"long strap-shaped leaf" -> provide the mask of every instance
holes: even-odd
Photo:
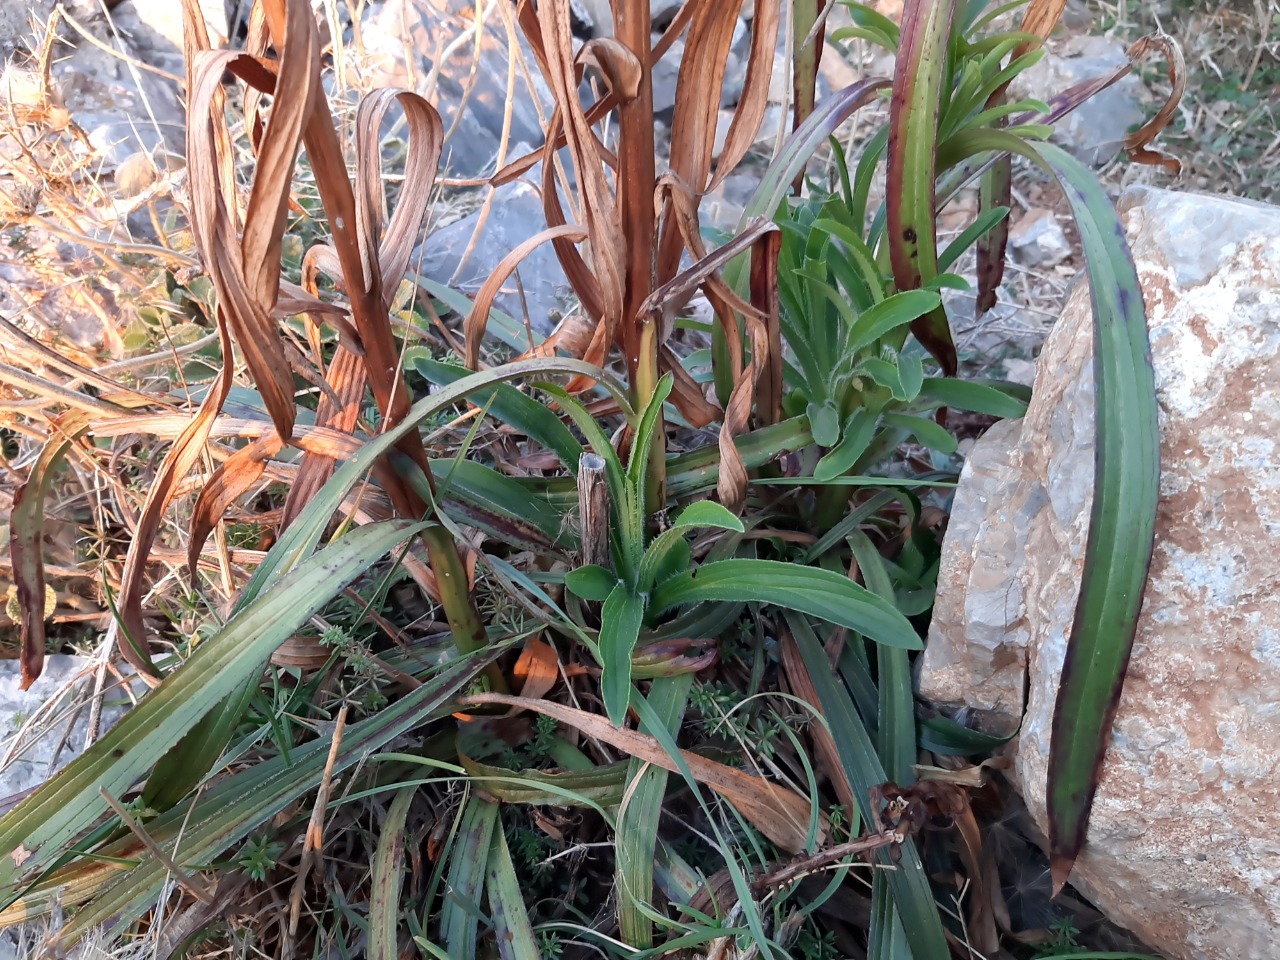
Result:
[[[99,788],[119,797],[218,702],[256,672],[280,643],[375,560],[420,529],[423,524],[397,520],[360,527],[305,562],[233,618],[217,635],[201,644],[181,668],[121,720],[114,729],[0,820],[0,885],[11,883],[19,872],[45,864],[108,809]]]
[[[1096,446],[1094,492],[1081,586],[1063,668],[1053,721],[1047,789],[1052,873],[1055,890],[1065,883],[1085,840],[1087,823],[1129,661],[1152,556],[1159,489],[1159,431],[1154,376],[1142,292],[1122,226],[1102,187],[1083,165],[1056,147],[1038,144],[1037,151],[1052,166],[1073,209],[1087,259],[1094,318],[1094,357]]]
[[[973,132],[974,148],[1015,152],[1027,156],[1056,176],[1071,206],[1081,236],[1094,315],[1093,352],[1096,439],[1094,492],[1081,586],[1062,671],[1053,720],[1047,786],[1051,866],[1055,889],[1064,884],[1085,841],[1089,815],[1128,665],[1153,551],[1159,491],[1159,430],[1154,376],[1142,291],[1124,231],[1114,208],[1090,170],[1063,150],[1045,143],[1032,144],[1004,130]]]
[[[175,808],[146,823],[148,833],[182,864],[207,864],[314,789],[325,772],[331,744],[322,737],[294,749],[290,757],[276,756],[212,783],[193,804]],[[165,864],[150,856],[135,860],[139,846],[132,836],[125,836],[96,851],[102,860],[83,859],[43,880],[30,895],[11,908],[16,915],[0,915],[0,923],[14,916],[39,916],[50,910],[56,898],[64,907],[85,903],[60,933],[60,946],[68,947],[110,918],[134,919],[153,907],[168,877]],[[364,761],[392,740],[441,713],[443,704],[466,687],[502,649],[497,645],[447,664],[420,686],[374,716],[347,728],[330,771],[334,776]]]
[[[944,82],[947,77],[947,49],[956,0],[910,0],[904,5],[900,46],[896,63],[890,117],[887,177],[887,242],[896,285],[899,290],[916,289],[934,278],[938,273],[934,191],[938,125]],[[912,331],[950,376],[956,372],[956,353],[944,308],[940,306],[912,324]]]
[[[804,617],[788,613],[786,621],[818,697],[822,714],[830,728],[845,775],[853,790],[862,821],[871,826],[877,822],[871,805],[871,788],[887,781],[886,773],[848,691],[834,674],[817,635]],[[888,869],[876,873],[885,877],[892,903],[885,905],[885,920],[891,921],[893,906],[900,919],[913,960],[946,960],[950,955],[926,872],[914,840],[908,840],[899,847],[900,859],[895,865],[882,852],[876,861]]]

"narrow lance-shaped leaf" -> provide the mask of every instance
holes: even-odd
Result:
[[[632,691],[631,676],[631,657],[636,645],[644,614],[644,600],[619,583],[612,591],[605,602],[601,615],[600,646],[602,661],[601,687],[607,714],[613,723],[620,726],[624,720]]]
[[[1128,665],[1153,551],[1159,488],[1159,434],[1155,383],[1142,292],[1122,226],[1102,187],[1084,165],[1056,147],[1041,144],[1036,148],[1056,173],[1075,215],[1086,257],[1094,315],[1094,357],[1096,442],[1094,492],[1082,580],[1054,713],[1047,786],[1052,877],[1056,889],[1065,883],[1086,836],[1089,815]]]
[[[199,645],[189,659],[110,732],[0,820],[0,884],[10,883],[20,871],[44,864],[107,809],[98,789],[119,797],[214,706],[258,670],[278,644],[378,557],[421,528],[422,524],[392,521],[361,527],[307,561],[238,614],[216,636]]]
[[[469,960],[474,960],[477,954],[479,924],[481,919],[480,904],[495,830],[502,832],[498,820],[499,804],[473,796],[463,814],[457,842],[451,859],[447,890],[441,910],[440,925],[449,956]]]
[[[1060,148],[1047,144],[1032,144],[1005,131],[989,130],[972,133],[977,149],[1006,150],[1027,156],[1056,176],[1073,211],[1084,249],[1094,318],[1093,334],[1096,426],[1094,492],[1081,586],[1066,652],[1053,721],[1047,788],[1051,867],[1055,888],[1064,884],[1085,841],[1089,815],[1128,664],[1153,551],[1159,491],[1159,430],[1154,378],[1142,291],[1121,223],[1102,187],[1088,169]]]
[[[997,289],[1003,280],[1010,220],[1006,217],[994,223],[991,229],[978,239],[976,248],[978,289],[974,316],[980,317],[997,304]],[[1003,154],[982,177],[979,192],[980,214],[997,209],[1007,208],[1011,196],[1012,176],[1012,157]]]
[[[808,160],[854,112],[872,101],[889,82],[882,78],[868,78],[827,96],[788,139],[763,178],[744,210],[738,230],[745,230],[757,216],[774,217],[785,199],[793,181],[804,169]],[[727,404],[734,387],[728,344],[724,331],[715,325],[712,332],[716,395],[721,404]],[[726,267],[724,273],[726,283],[741,295],[747,293],[748,255],[744,254]]]
[[[939,114],[947,64],[947,47],[955,5],[954,0],[910,0],[904,6],[900,46],[896,64],[890,114],[887,181],[887,241],[895,282],[899,290],[915,289],[934,279],[938,272],[934,183]],[[949,377],[957,371],[957,358],[944,308],[940,306],[912,324],[912,332],[932,354]]]
[[[51,436],[30,468],[28,480],[20,485],[14,493],[11,513],[10,550],[21,618],[21,686],[24,691],[40,676],[44,665],[46,600],[42,549],[43,537],[44,503],[51,488],[52,480],[71,446],[88,428],[88,414],[74,411],[53,420]]]
[[[819,64],[824,44],[825,31],[819,17],[819,0],[793,0],[792,8],[793,78],[793,129],[798,129],[803,122],[813,111],[816,101],[816,84]],[[803,168],[796,176],[793,182],[793,191],[798,196],[803,188],[804,172]]]
[[[647,914],[654,910],[648,903],[652,896],[655,847],[669,772],[634,757],[629,763],[627,782],[628,801],[618,825],[617,840],[616,874],[619,891],[619,928],[624,941],[633,947],[651,947],[653,938],[652,923]],[[676,735],[683,719],[693,678],[692,673],[656,680],[651,686],[648,702],[671,736]],[[650,733],[648,725],[642,722],[640,731]]]
[[[487,893],[491,911],[498,954],[501,960],[540,960],[541,954],[526,908],[524,894],[511,857],[504,830],[495,829],[488,861]]]
[[[979,316],[996,305],[998,288],[1003,278],[1010,223],[1006,218],[996,222],[992,229],[979,240],[977,248],[978,293],[974,312]],[[979,194],[980,213],[1009,206],[1012,186],[1012,158],[1008,155],[1000,156],[982,178]],[[1057,25],[1065,8],[1065,0],[1032,0],[1024,13],[1021,30],[1042,38],[1047,37]],[[985,105],[989,109],[996,108],[1003,102],[1008,84],[1003,84],[990,94]],[[1012,53],[1011,62],[1032,49],[1032,43],[1024,41]]]
[[[371,887],[369,899],[369,960],[397,960],[397,935],[406,841],[405,825],[410,805],[416,792],[417,787],[405,787],[398,790],[383,821],[371,869]]]
[[[907,619],[891,604],[840,574],[816,567],[805,567],[787,562],[738,558],[704,564],[696,570],[670,579],[655,590],[651,600],[651,613],[656,615],[674,607],[706,601],[761,602],[809,614],[858,631],[881,643],[906,649],[921,649],[922,643]]]
[[[243,588],[235,610],[244,608],[275,580],[314,549],[330,519],[359,477],[424,419],[478,393],[487,398],[492,396],[492,387],[526,376],[558,372],[586,375],[592,368],[580,361],[556,358],[518,361],[493,370],[453,378],[432,395],[417,402],[399,424],[367,442],[352,458],[347,458],[283,534]],[[248,679],[233,703],[225,703],[184,741],[182,751],[172,751],[160,761],[147,787],[147,798],[161,809],[176,801],[210,769],[224,747],[252,689]],[[467,484],[467,475],[485,471],[479,465],[466,463],[454,479],[460,493],[467,487],[476,492],[475,484]],[[528,509],[523,519],[534,522],[549,511]],[[494,480],[501,488],[509,479],[494,475]],[[508,491],[502,497],[509,506],[513,499]]]
[[[887,778],[874,746],[848,692],[832,671],[827,655],[812,628],[803,616],[787,615],[786,620],[819,699],[818,706],[830,726],[847,779],[852,787],[863,821],[874,826],[876,820],[871,805],[871,788],[884,782]],[[902,918],[907,942],[914,960],[946,960],[951,956],[924,868],[914,841],[909,840],[900,845],[900,862],[876,874],[885,876],[896,910]],[[891,862],[882,854],[877,858],[887,866]]]
[[[182,864],[206,864],[317,786],[326,769],[331,744],[321,737],[292,750],[289,757],[276,756],[211,783],[192,806],[182,805],[147,822],[148,833]],[[67,947],[114,916],[134,918],[153,908],[168,877],[165,864],[150,856],[129,864],[138,844],[130,834],[97,851],[102,861],[85,860],[67,867],[39,883],[34,891],[11,907],[17,915],[0,915],[0,922],[18,918],[26,911],[45,913],[55,898],[65,907],[82,903],[92,897],[60,932],[60,943]],[[469,684],[503,648],[496,647],[450,662],[423,684],[372,717],[347,728],[331,771],[334,775],[366,760],[372,753],[432,717],[449,712],[441,705]]]
[[[878,752],[888,778],[902,787],[915,780],[913,769],[916,735],[912,693],[910,665],[906,651],[886,647],[877,653],[879,708]],[[864,580],[872,591],[889,602],[894,595],[893,587],[881,556],[864,531],[856,530],[850,534],[849,542]]]

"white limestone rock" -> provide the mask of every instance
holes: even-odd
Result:
[[[1250,960],[1273,955],[1280,932],[1280,624],[1280,208],[1223,198],[1130,187],[1120,205],[1146,299],[1160,408],[1162,475],[1155,553],[1134,651],[1084,850],[1072,879],[1105,913],[1175,960]],[[1025,420],[996,427],[976,445],[964,470],[944,551],[937,606],[921,668],[921,693],[935,701],[977,707],[987,728],[1011,732],[1022,713],[1025,677],[1026,710],[1012,774],[1038,824],[1045,829],[1045,786],[1052,712],[1079,585],[1094,473],[1091,316],[1086,286],[1080,284],[1043,349],[1033,400]]]
[[[4,801],[37,787],[83,751],[89,729],[90,713],[86,694],[93,690],[92,666],[85,658],[67,655],[46,656],[42,674],[27,691],[21,691],[21,670],[18,660],[0,660],[0,808],[7,806]],[[108,700],[114,704],[103,709],[99,732],[105,732],[124,713],[125,691],[108,693]]]

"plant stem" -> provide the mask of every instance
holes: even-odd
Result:
[[[465,567],[452,534],[443,526],[434,525],[424,529],[420,535],[427,550],[431,568],[435,575],[445,617],[451,629],[457,649],[462,654],[472,653],[488,644],[488,635],[474,605]],[[508,687],[497,663],[490,663],[485,672],[489,689],[494,692],[506,692]]]
[[[819,63],[823,47],[825,30],[819,29],[811,43],[805,46],[805,41],[817,22],[820,5],[817,0],[793,0],[792,58],[793,62],[793,130],[797,129],[813,111],[816,97],[816,83]],[[793,193],[798,197],[803,189],[805,173],[803,167],[796,175],[793,185]]]
[[[616,12],[615,37],[634,54],[642,69],[637,96],[619,107],[618,181],[622,231],[628,245],[625,267],[625,287],[622,322],[623,342],[635,409],[644,410],[658,381],[658,331],[655,319],[644,314],[642,307],[654,287],[656,215],[654,196],[656,180],[652,77],[650,66],[652,20],[649,0],[626,0],[613,6]],[[646,482],[647,504],[649,511],[661,508],[665,501],[665,451],[664,430],[660,421],[652,447]]]
[[[658,364],[657,323],[648,321],[642,324],[640,342],[640,362],[634,375],[633,389],[637,411],[644,409],[654,394],[659,377]],[[652,438],[646,474],[645,496],[646,516],[662,509],[666,502],[666,460],[665,421],[660,410]]]

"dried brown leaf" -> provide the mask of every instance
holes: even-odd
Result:
[[[746,493],[748,478],[734,440],[737,435],[747,429],[754,404],[766,422],[776,421],[781,400],[781,355],[776,271],[782,235],[773,224],[765,222],[754,246],[750,270],[750,285],[753,309],[742,313],[751,348],[751,359],[744,374],[736,381],[725,409],[723,425],[719,437],[721,469],[717,484],[717,494],[723,503],[733,509],[742,503]],[[758,402],[753,403],[758,384],[762,388]]]
[[[505,255],[481,286],[474,299],[473,306],[464,323],[464,330],[466,350],[465,363],[470,369],[476,369],[479,361],[479,353],[493,302],[503,285],[524,259],[543,243],[561,238],[571,241],[581,241],[587,239],[588,234],[584,228],[572,225],[563,225],[544,230],[526,239]]]
[[[680,759],[696,779],[727,799],[770,840],[786,852],[795,853],[805,848],[811,811],[810,800],[789,789],[682,749]],[[634,757],[674,773],[681,773],[680,767],[655,738],[639,732],[616,727],[605,717],[549,701],[496,694],[483,693],[461,697],[458,702],[466,706],[500,705],[530,710],[553,718]],[[824,819],[819,816],[818,843],[825,843],[827,828]]]
[[[1066,6],[1066,0],[1031,0],[1024,13],[1020,29],[1024,32],[1032,34],[1043,40],[1048,38],[1060,21]],[[1011,59],[1016,59],[1038,46],[1030,41],[1024,41],[1015,48]]]
[[[527,698],[541,699],[554,687],[559,677],[559,662],[555,647],[535,635],[528,640],[513,669],[514,676],[521,682],[520,695]]]
[[[45,653],[46,589],[43,559],[44,504],[51,488],[52,478],[73,443],[87,431],[89,419],[87,413],[73,409],[51,421],[49,438],[30,467],[27,480],[16,488],[11,509],[9,546],[18,605],[21,616],[21,689],[27,690],[42,673]]]
[[[774,67],[779,24],[780,0],[757,0],[752,25],[752,40],[742,92],[712,179],[706,190],[714,190],[740,163],[757,139],[768,105],[768,95]]]
[[[264,473],[267,459],[279,453],[283,446],[278,434],[274,433],[261,437],[237,451],[213,473],[202,489],[193,510],[188,548],[188,566],[193,575],[208,537],[234,501],[258,482]]]
[[[1166,59],[1171,90],[1166,100],[1157,113],[1138,130],[1127,136],[1124,145],[1130,159],[1138,163],[1158,165],[1175,176],[1181,172],[1181,162],[1175,158],[1150,149],[1150,144],[1165,128],[1173,117],[1185,91],[1187,72],[1181,48],[1173,38],[1163,34],[1145,36],[1135,42],[1127,51],[1130,63],[1135,65],[1154,52],[1162,52]]]
[[[821,770],[828,776],[847,815],[855,816],[858,809],[857,802],[829,728],[824,724],[814,723],[810,729]],[[780,648],[782,665],[791,691],[794,695],[814,708],[820,711],[820,701],[815,687],[793,636],[788,631],[782,635]]]
[[[727,61],[738,19],[738,5],[731,3],[701,3],[694,14],[678,74],[671,132],[669,169],[678,182],[685,184],[695,199],[694,210],[708,181]],[[678,273],[684,247],[683,234],[678,218],[665,217],[658,248],[657,283],[665,283]]]

